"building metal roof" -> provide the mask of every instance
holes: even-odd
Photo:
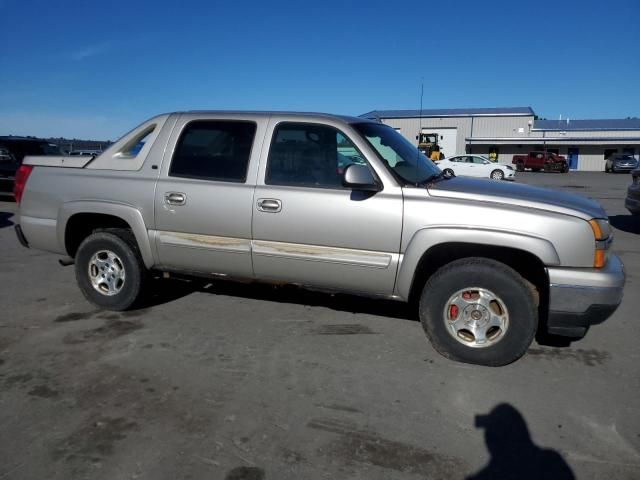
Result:
[[[640,142],[640,136],[614,137],[581,137],[560,136],[556,137],[466,137],[465,140],[471,144],[507,143],[514,144],[532,144],[553,143],[590,144],[595,142],[604,143],[631,143]]]
[[[580,131],[603,130],[640,130],[640,118],[631,118],[627,119],[597,119],[575,120],[535,120],[532,130],[551,131]]]
[[[468,108],[446,109],[401,110],[376,110],[360,115],[363,118],[378,120],[382,118],[386,119],[393,118],[409,118],[432,117],[459,117],[482,116],[534,116],[535,114],[531,107],[498,107],[494,108]]]

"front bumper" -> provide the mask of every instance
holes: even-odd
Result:
[[[614,164],[612,168],[614,172],[630,172],[636,169],[637,167],[636,165],[632,164],[626,164],[628,165],[622,164]]]
[[[543,169],[546,172],[563,172],[566,168],[566,164],[564,163],[545,163]]]
[[[610,254],[606,266],[600,269],[560,268],[548,268],[550,282],[549,299],[549,314],[547,322],[548,333],[573,337],[582,337],[591,325],[602,323],[614,313],[622,299],[625,279],[624,267],[619,257]]]

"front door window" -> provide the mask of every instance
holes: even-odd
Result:
[[[336,129],[327,125],[311,124],[281,123],[276,128],[268,159],[265,183],[269,185],[276,185],[299,186],[336,189],[344,189],[342,182],[342,175],[347,167],[353,163],[367,165],[363,156],[352,142],[342,133]]]

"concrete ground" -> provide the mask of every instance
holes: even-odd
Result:
[[[87,303],[75,285],[73,267],[60,268],[54,255],[21,248],[11,227],[16,204],[0,201],[0,479],[317,479],[402,479],[529,478],[640,479],[640,328],[640,218],[631,218],[622,205],[630,175],[519,173],[518,182],[547,186],[594,197],[604,205],[615,228],[614,251],[623,258],[628,276],[624,301],[613,317],[591,330],[585,339],[560,348],[534,343],[526,356],[508,367],[488,368],[454,363],[439,356],[428,343],[420,325],[402,304],[303,291],[295,288],[209,282],[164,281],[148,308],[122,314],[100,311]]]

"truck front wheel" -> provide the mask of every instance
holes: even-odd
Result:
[[[125,310],[133,306],[140,296],[146,273],[135,239],[130,231],[125,229],[110,229],[96,232],[86,238],[79,247],[75,259],[75,270],[77,282],[84,296],[92,303],[102,308],[115,311]]]
[[[445,357],[461,362],[491,366],[502,366],[517,360],[526,352],[534,337],[538,324],[537,311],[532,291],[523,278],[513,269],[492,259],[472,257],[455,261],[443,267],[434,274],[425,285],[420,300],[419,312],[422,325],[434,348]]]

